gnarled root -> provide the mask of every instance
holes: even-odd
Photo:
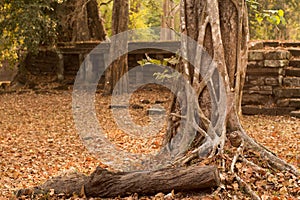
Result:
[[[238,159],[241,155],[243,151],[244,147],[244,142],[243,140],[237,150],[236,154],[233,159],[230,170],[231,172],[235,177],[240,186],[241,187],[245,188],[245,191],[249,194],[250,194],[252,199],[256,200],[260,200],[261,199],[251,188],[238,174],[234,172],[235,165]]]
[[[253,138],[249,137],[243,130],[240,132],[241,138],[245,141],[245,145],[247,145],[249,149],[250,148],[260,153],[261,157],[262,157],[273,167],[277,169],[282,171],[286,171],[290,172],[296,176],[300,176],[300,172],[292,165],[283,160],[278,157],[272,152],[265,147],[256,142]]]

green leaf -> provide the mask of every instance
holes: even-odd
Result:
[[[281,21],[279,16],[275,16],[276,22],[275,21],[276,25],[279,25]]]
[[[287,24],[285,18],[284,17],[280,17],[281,22],[284,26],[285,25]]]
[[[256,14],[255,17],[256,21],[260,24],[262,23],[263,19],[263,18],[260,14]]]
[[[278,9],[278,15],[279,17],[283,17],[284,16],[284,12],[281,8],[279,11]]]

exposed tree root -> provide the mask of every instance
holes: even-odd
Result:
[[[295,175],[296,176],[300,176],[300,172],[292,165],[283,160],[278,157],[272,152],[263,146],[257,143],[254,139],[250,137],[243,131],[241,132],[241,136],[245,142],[247,146],[260,153],[261,157],[262,157],[267,160],[270,165],[275,168],[282,171],[288,171]]]
[[[246,163],[246,164],[251,166],[254,170],[261,172],[267,173],[267,169],[265,169],[259,166],[245,158],[243,155],[240,155],[239,160],[241,160],[241,161]]]
[[[234,175],[240,186],[241,187],[243,187],[247,193],[251,195],[251,198],[255,200],[259,200],[261,199],[251,188],[238,174],[234,172],[235,165],[238,159],[241,155],[243,153],[244,147],[244,142],[243,140],[241,144],[238,148],[235,156],[234,157],[232,162],[230,172]]]
[[[271,151],[264,146],[258,143],[246,133],[246,132],[242,127],[239,120],[237,115],[236,112],[232,112],[230,116],[229,122],[231,129],[235,130],[237,130],[233,132],[238,135],[234,137],[244,140],[246,146],[250,149],[252,149],[260,153],[260,156],[266,160],[270,165],[276,169],[283,171],[287,171],[290,172],[296,176],[300,176],[300,172],[292,165],[281,159]]]

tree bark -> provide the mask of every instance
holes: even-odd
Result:
[[[104,41],[105,40],[107,35],[103,21],[99,13],[99,10],[97,1],[93,0],[94,1],[90,1],[87,5],[88,21],[88,25],[91,39],[96,40]]]
[[[244,0],[181,0],[181,25],[183,34],[182,39],[181,55],[191,63],[189,63],[183,59],[176,69],[183,74],[193,89],[182,86],[177,86],[177,93],[174,98],[171,108],[171,115],[169,119],[168,130],[166,137],[166,150],[178,160],[185,161],[189,159],[183,156],[189,150],[193,151],[191,158],[197,156],[202,158],[214,156],[216,154],[222,154],[226,138],[226,133],[230,133],[236,131],[240,132],[242,138],[245,143],[261,153],[275,168],[289,171],[296,175],[300,173],[295,168],[277,157],[261,145],[257,144],[252,138],[247,135],[240,124],[239,115],[241,111],[242,88],[244,83],[247,61],[248,24],[246,4]],[[217,70],[213,70],[210,74],[210,77],[206,80],[200,72],[211,69],[215,65]],[[190,43],[185,35],[189,36],[193,40],[202,48],[196,47],[197,45]],[[227,99],[226,105],[221,103]]]
[[[58,38],[58,42],[69,42],[97,40],[101,41],[105,40],[106,36],[106,32],[101,18],[99,15],[98,4],[96,0],[68,0],[63,3],[56,6],[55,12],[58,23],[58,31],[59,29]]]
[[[164,0],[162,4],[163,9],[163,13],[161,17],[161,25],[162,29],[160,35],[160,40],[165,40],[163,41],[170,40],[175,40],[175,18],[177,16],[175,16],[179,8],[179,6],[175,4],[173,0]],[[174,30],[174,31],[169,31],[169,29]]]
[[[89,197],[100,197],[104,198],[122,196],[127,196],[136,193],[140,195],[151,195],[159,193],[159,192],[168,193],[173,190],[177,192],[195,191],[199,191],[219,186],[220,182],[219,174],[217,168],[213,166],[189,166],[191,167],[170,168],[162,169],[155,171],[120,172],[116,173],[111,172],[99,167],[89,176],[86,176],[82,174],[73,174],[66,176],[53,178],[42,185],[34,189],[34,193],[46,193],[53,188],[56,194],[62,193],[69,194],[80,194]],[[18,191],[18,197],[25,193],[29,191],[25,189]]]
[[[114,0],[113,8],[112,29],[112,33],[113,37],[111,38],[110,55],[109,63],[111,63],[110,67],[106,69],[105,78],[104,93],[105,95],[112,94],[114,87],[117,86],[116,90],[116,94],[123,94],[128,92],[128,74],[126,73],[128,70],[128,54],[123,55],[119,55],[118,52],[125,48],[128,49],[128,37],[126,32],[128,29],[129,13],[129,7],[128,0]],[[113,57],[117,55],[116,59]],[[123,33],[120,35],[118,34]]]

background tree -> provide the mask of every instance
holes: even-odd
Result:
[[[82,0],[78,1],[72,0],[64,1],[58,0],[28,1],[23,0],[21,1],[1,1],[0,6],[1,15],[0,22],[1,43],[0,48],[2,50],[0,60],[5,60],[10,62],[13,66],[18,62],[18,73],[12,82],[12,86],[19,83],[23,84],[27,83],[30,75],[26,67],[26,58],[35,57],[41,48],[50,50],[57,54],[60,60],[62,57],[57,48],[57,42],[71,42],[96,40],[103,41],[106,37],[106,32],[103,23],[99,16],[98,6],[96,0]],[[58,65],[57,70],[58,80],[64,79],[62,73],[63,65]]]
[[[287,1],[275,0],[265,1],[267,0],[247,0],[249,11],[250,33],[251,39],[269,39],[292,40],[299,40],[300,38],[298,31],[300,27],[299,22],[300,17],[299,10],[300,6],[300,2],[296,0]]]
[[[175,30],[178,31],[179,31],[178,27],[179,24],[175,22],[179,22],[178,13],[179,15],[179,3],[178,1],[170,0],[163,0],[162,6],[163,8],[163,12],[161,18],[161,27],[164,29],[170,29],[174,30],[174,32],[166,31],[162,31],[160,35],[160,39],[163,40],[175,40]]]
[[[0,29],[1,39],[0,37],[1,60],[5,59],[14,62],[19,59],[26,52],[36,53],[40,46],[46,46],[50,47],[55,45],[58,41],[63,42],[95,40],[99,40],[101,41],[105,39],[106,33],[99,15],[98,6],[96,0],[82,0],[78,1],[70,0],[66,1],[58,0],[52,0],[32,1],[34,0],[8,1],[5,0],[0,2]]]
[[[124,32],[128,30],[129,8],[128,0],[114,0],[112,16],[113,16],[112,21],[112,34],[116,37],[111,41],[110,48],[110,55],[113,55],[125,47],[128,48],[128,38],[124,40],[124,38],[118,40],[119,33]],[[127,93],[128,89],[128,74],[125,73],[128,71],[128,56],[126,53],[125,55],[121,55],[115,60],[109,59],[112,63],[110,67],[106,69],[105,76],[104,94],[111,94],[118,81],[122,81],[118,86],[117,90],[117,94]]]
[[[97,40],[102,41],[106,39],[106,33],[104,25],[102,20],[99,14],[98,4],[96,0],[69,0],[64,2],[61,4],[55,4],[54,11],[55,16],[53,17],[57,22],[58,26],[57,30],[58,34],[58,42],[67,42],[86,41]]]
[[[50,17],[53,13],[53,7],[51,2],[62,3],[59,1],[55,1],[43,0],[38,2],[33,0],[23,1],[14,1],[4,0],[0,2],[0,36],[1,34],[0,43],[0,60],[8,60],[12,64],[21,59],[22,55],[26,52],[37,52],[39,45],[53,45],[57,40],[57,23]]]
[[[160,19],[161,13],[161,8],[160,1],[148,0],[144,1],[134,0],[130,0],[129,3],[130,7],[129,12],[129,29],[136,29],[136,33],[130,36],[129,40],[134,41],[139,40],[143,40],[147,41],[152,40],[150,39],[155,40],[160,39],[156,36],[159,34],[153,32],[155,31],[147,28],[152,27],[159,27],[161,23]],[[140,32],[138,29],[141,29]]]

